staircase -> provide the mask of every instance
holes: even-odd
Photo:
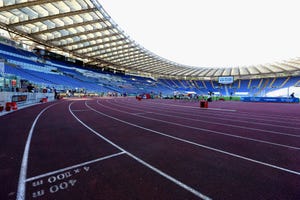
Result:
[[[286,78],[286,79],[280,86],[280,88],[283,88],[285,84],[289,81],[291,77],[290,77]]]
[[[270,87],[274,86],[273,85],[276,80],[276,79],[275,77],[271,83],[270,82]]]
[[[296,87],[300,87],[300,79],[294,86]]]
[[[229,96],[228,88],[227,85],[224,85],[226,94],[226,96]]]
[[[258,96],[260,93],[261,95],[261,93],[267,86],[270,80],[268,79],[267,78],[265,82],[264,82],[262,87],[260,87],[259,91],[254,94],[254,96]],[[261,86],[261,83],[260,84]]]

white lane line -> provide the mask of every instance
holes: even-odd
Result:
[[[239,128],[244,129],[252,130],[256,131],[265,132],[273,134],[288,136],[293,137],[299,137],[300,139],[300,135],[291,134],[279,132],[278,131],[274,131],[263,129],[249,127],[236,125],[232,124],[228,124],[215,122],[203,120],[190,118],[182,117],[179,116],[166,114],[155,113],[153,114],[158,115],[172,117],[188,120],[194,121],[203,122],[210,124],[214,124],[224,126]]]
[[[300,150],[300,147],[296,147],[282,144],[276,143],[271,142],[263,140],[255,139],[247,137],[236,135],[231,134],[218,131],[216,131],[208,129],[196,127],[180,124],[163,120],[153,118],[140,115],[139,116],[139,117],[151,120],[165,123],[173,125],[191,129],[196,130],[204,131],[211,134],[211,133],[213,134],[222,135],[235,138],[251,141],[276,146],[293,149],[298,150]],[[122,111],[121,110],[112,108],[99,103],[97,100],[97,102],[98,104],[111,110],[118,111],[116,112],[121,112],[132,115],[130,112]]]
[[[300,137],[300,135],[291,134],[279,132],[277,131],[273,131],[265,129],[253,128],[252,127],[236,125],[232,124],[228,124],[216,122],[209,121],[201,119],[188,118],[180,116],[178,116],[178,114],[180,115],[182,113],[169,111],[168,112],[176,114],[176,115],[166,114],[162,114],[158,112],[145,112],[145,114],[151,114],[165,116],[178,118],[188,120],[194,121],[203,122],[211,124],[216,124],[218,125],[232,127],[245,129],[252,130],[274,134],[287,136],[296,137]],[[130,108],[117,104],[113,104],[109,101],[106,101],[108,104],[116,106],[123,108],[139,111],[143,111],[142,109],[134,108],[130,107]],[[185,114],[184,115],[191,116],[195,116],[197,115],[193,115]],[[113,101],[116,103],[119,103],[115,101]]]
[[[275,118],[278,120],[263,118],[260,118],[256,116],[252,117],[249,113],[247,116],[242,116],[240,112],[233,116],[232,115],[231,113],[223,113],[209,112],[209,115],[207,111],[206,115],[206,118],[215,119],[225,120],[227,121],[238,122],[255,124],[259,125],[270,126],[278,127],[282,128],[295,129],[297,130],[300,129],[299,127],[294,127],[291,125],[296,125],[294,124],[296,123],[291,120],[287,121],[282,121],[277,119],[280,117]],[[181,113],[192,116],[199,117],[199,115],[197,115],[189,114],[192,112],[181,112]],[[285,124],[287,125],[282,125],[266,123],[267,122]],[[160,105],[157,103],[150,102],[146,104],[153,104]],[[151,108],[155,108],[157,107],[151,106]],[[174,111],[170,111],[168,112],[173,112],[174,114]],[[250,120],[255,120],[253,121],[248,121]],[[259,121],[263,121],[264,122],[259,122]],[[165,104],[168,105],[170,104]]]
[[[38,120],[43,113],[48,109],[53,106],[58,104],[59,103],[55,103],[45,108],[38,114],[33,123],[30,130],[27,138],[22,160],[20,172],[19,177],[17,195],[17,200],[24,200],[25,198],[26,185],[26,181],[28,162],[28,158],[30,146],[31,141],[34,129]]]
[[[125,154],[125,152],[121,151],[123,152],[121,152],[114,154],[99,158],[89,161],[85,162],[75,165],[64,168],[50,172],[46,173],[36,176],[26,179],[26,182],[28,182],[45,177],[50,176],[54,174],[60,173],[68,170],[84,166],[101,161],[115,157],[119,156],[123,154]]]
[[[88,109],[83,109],[81,110],[73,110],[71,111],[78,112],[82,112],[91,111]]]
[[[253,113],[239,111],[238,114],[241,116],[239,117],[244,117],[241,115],[247,116],[248,119],[250,115],[252,119],[261,119],[261,117],[265,117],[262,119],[265,121],[274,121],[274,117],[275,119],[282,118],[282,115],[272,115],[272,116],[264,114],[255,114],[255,116],[253,116]],[[279,121],[277,122],[283,123],[287,123],[292,121],[295,120],[299,122],[300,120],[297,118],[293,118],[289,116],[290,117],[283,118],[285,121],[287,118],[289,119],[288,122]],[[225,113],[225,112],[221,114],[217,114],[216,112],[209,112],[210,114],[219,115],[226,115],[230,113]],[[155,102],[151,101],[147,101],[147,104],[154,104],[159,105],[160,103]],[[161,104],[168,105],[172,106],[172,104],[165,104],[163,103]],[[132,103],[132,101],[127,101],[130,102]],[[270,120],[266,119],[269,118]],[[271,120],[272,118],[273,120]]]
[[[148,114],[152,114],[154,112],[141,112],[139,113],[131,113],[134,115],[141,115]],[[142,110],[141,109],[141,111],[142,111]]]
[[[204,110],[214,110],[219,111],[232,112],[236,112],[236,110],[232,109],[215,108],[214,108],[201,108]],[[171,106],[181,107],[190,108],[199,109],[199,107],[191,106],[186,106],[182,105],[172,104],[159,103],[159,104]],[[154,103],[152,102],[150,103],[156,104],[158,103]]]
[[[127,155],[143,165],[162,176],[179,186],[195,195],[196,196],[204,200],[209,200],[212,199],[205,195],[191,187],[178,180],[171,176],[158,169],[146,162],[127,151],[111,141],[102,135],[98,132],[93,129],[83,122],[72,112],[71,107],[72,102],[69,106],[69,110],[73,117],[85,127],[99,137],[107,142],[121,151],[126,153]],[[86,103],[85,101],[86,106],[89,107]]]
[[[297,175],[300,175],[300,172],[292,170],[274,165],[260,161],[259,161],[246,157],[236,154],[225,151],[211,147],[194,142],[188,140],[173,136],[157,131],[147,128],[128,122],[112,116],[108,115],[97,110],[96,110],[88,105],[86,104],[89,108],[99,114],[123,123],[132,126],[160,135],[179,141],[190,144],[207,149],[224,154],[234,157],[249,161],[255,163],[270,167],[272,168],[286,172]]]
[[[276,121],[281,123],[290,123],[294,121],[297,123],[298,122],[300,122],[299,117],[291,116],[290,115],[288,116],[278,115],[277,113],[277,115],[273,113],[272,116],[266,114],[258,113],[252,113],[243,111],[239,111],[237,114],[242,118],[245,116],[250,119],[264,120],[264,121]],[[160,105],[162,101],[154,100],[150,100],[152,101],[146,100],[148,101],[143,101],[146,102],[147,105],[153,104]],[[230,114],[231,113],[222,112],[224,113],[218,114],[215,112],[209,112],[211,116],[211,114],[217,115],[221,115],[221,116]],[[173,104],[174,99],[173,101],[169,101],[169,103],[164,103],[164,105],[168,105]],[[130,99],[127,99],[127,104],[129,103],[134,104],[134,101],[130,101]],[[246,102],[241,102],[239,103],[244,104]],[[163,102],[166,102],[168,100],[163,100]],[[121,98],[120,100],[124,102],[123,98],[122,100]],[[240,105],[236,104],[235,106],[239,106]],[[249,118],[249,116],[251,116],[253,117]],[[251,105],[247,105],[245,106],[250,106]],[[238,103],[239,102],[236,102],[234,103]],[[254,105],[253,103],[251,106]],[[208,109],[207,112],[208,114]],[[246,105],[242,105],[244,106]],[[279,119],[281,120],[278,120]]]

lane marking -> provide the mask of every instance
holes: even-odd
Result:
[[[45,108],[38,114],[33,123],[30,130],[27,138],[22,160],[21,167],[20,171],[18,184],[17,195],[16,199],[19,200],[23,200],[25,199],[26,185],[26,181],[28,162],[28,158],[31,141],[34,129],[38,120],[43,113],[48,109],[53,106],[58,104],[60,103],[56,103],[51,105],[50,105]],[[63,102],[59,102],[61,103]]]
[[[272,116],[266,114],[260,113],[255,113],[255,116],[253,117],[265,117],[278,119],[276,118],[282,118],[282,116],[282,114],[272,114]],[[170,105],[170,106],[172,105],[164,103],[160,103],[161,102],[163,102],[160,99],[159,103],[158,103],[153,101],[143,101],[148,103],[146,104],[159,104]],[[248,116],[252,114],[254,114],[247,111],[241,111],[235,110],[240,114],[242,114]],[[294,120],[299,121],[300,121],[299,118],[295,117],[288,116],[288,121]],[[243,107],[245,104],[245,102],[231,102],[234,103],[234,106],[237,107],[240,105],[238,104],[244,104]],[[131,99],[127,99],[127,102],[133,102],[129,100]],[[251,106],[255,104],[258,104],[256,103],[251,103]],[[245,106],[250,106],[250,104],[249,104]],[[291,104],[287,104],[285,105],[289,105]],[[224,112],[224,114],[228,114],[226,113]],[[173,101],[168,100],[171,102]],[[179,106],[181,105],[176,104]],[[163,100],[164,102],[166,101],[164,100]],[[231,103],[230,102],[226,102],[229,103]],[[274,106],[276,105],[274,104],[273,104]],[[283,118],[283,119],[287,119],[285,118]],[[174,99],[173,102],[174,104]],[[269,102],[268,104],[270,104]]]
[[[250,119],[252,119],[258,121],[266,121],[273,122],[282,124],[286,124],[286,126],[282,128],[290,128],[299,122],[300,122],[299,117],[288,116],[276,115],[272,114],[272,116],[264,114],[258,113],[260,114],[240,111],[236,112],[236,113],[240,119],[244,118],[245,120]],[[214,115],[215,116],[220,116],[219,119],[224,120],[224,116],[228,117],[226,116],[232,117],[230,113],[225,112],[221,113],[219,112],[215,112],[207,110],[205,113],[206,115],[207,113],[207,117]],[[154,108],[156,108],[155,105],[160,105],[161,100],[150,100],[144,101],[147,106]],[[124,102],[127,104],[131,105],[135,104],[133,100],[128,98],[129,99],[118,99],[119,101]],[[203,114],[203,110],[199,110],[198,114]],[[183,112],[186,110],[182,110],[181,112],[186,114],[192,112]],[[249,121],[240,121],[246,123]],[[169,101],[169,103],[173,103],[175,102]],[[116,102],[115,98],[112,100]],[[239,107],[239,104],[235,105]],[[226,118],[227,121],[230,118]],[[200,116],[198,115],[192,115],[195,116]],[[235,121],[231,119],[230,121]],[[163,100],[164,102],[167,100]],[[168,105],[170,104],[166,104],[164,105]],[[266,124],[261,124],[264,125]]]
[[[295,137],[300,137],[300,135],[291,134],[274,131],[263,129],[249,127],[245,126],[241,126],[232,124],[227,124],[223,123],[215,122],[199,119],[188,118],[180,116],[178,116],[178,114],[182,114],[183,113],[177,112],[167,111],[171,113],[177,114],[177,115],[163,114],[156,112],[145,112],[145,114],[151,114],[165,116],[173,117],[178,118],[194,121],[204,122],[207,123],[220,125],[225,126],[240,128],[251,130],[259,131],[264,132],[281,135]],[[131,110],[143,111],[142,109],[134,108],[130,107]],[[112,104],[110,101],[106,101],[108,104],[116,106],[116,104]],[[118,104],[117,105],[118,107],[125,108],[129,108]],[[183,114],[186,115],[191,116],[197,116],[195,115]],[[115,103],[117,103],[116,100]]]
[[[69,111],[73,116],[76,120],[89,130],[99,137],[107,142],[121,151],[126,153],[127,155],[148,168],[157,173],[163,177],[169,180],[182,188],[190,192],[196,196],[204,200],[208,200],[212,199],[205,195],[191,187],[178,180],[162,171],[146,162],[134,155],[124,149],[111,141],[90,127],[82,121],[72,112],[71,108],[72,102],[69,106]],[[85,105],[90,108],[86,103],[88,102],[86,100]]]
[[[152,114],[154,112],[141,112],[139,113],[131,113],[134,115],[141,115],[148,114]],[[142,111],[141,109],[140,111]]]
[[[238,110],[231,109],[215,108],[202,108],[200,109],[207,110],[213,110],[220,111],[231,112],[235,112]],[[171,106],[181,107],[190,108],[199,109],[199,107],[189,106],[179,105],[175,104],[171,104],[159,103],[159,104]],[[150,103],[156,104],[158,103],[154,103],[152,102]]]
[[[140,115],[139,117],[151,120],[165,123],[173,125],[191,129],[196,130],[204,131],[208,133],[214,133],[212,134],[222,135],[226,136],[240,139],[247,140],[260,143],[268,144],[270,145],[283,147],[298,150],[300,150],[300,147],[296,147],[282,144],[276,143],[271,142],[263,140],[255,139],[247,137],[236,135],[231,134],[213,130],[190,126],[167,121],[153,118]],[[111,110],[118,111],[116,112],[121,112],[132,115],[134,115],[129,112],[123,111],[106,106],[102,104],[100,104],[97,100],[97,102],[100,106],[105,107]]]
[[[207,149],[220,153],[228,155],[234,157],[249,161],[255,163],[270,167],[275,169],[293,174],[298,175],[300,175],[300,172],[292,170],[274,165],[260,161],[255,160],[247,157],[232,153],[218,149],[204,145],[194,142],[188,140],[173,136],[157,131],[147,128],[128,122],[112,116],[108,115],[97,110],[96,110],[88,105],[87,106],[87,102],[85,102],[86,106],[90,108],[92,110],[99,114],[123,123],[132,126],[160,135],[179,141],[190,144]]]
[[[82,112],[91,111],[88,109],[83,109],[81,110],[73,110],[71,111],[78,112]]]
[[[254,114],[256,115],[251,118],[259,118],[264,117],[264,120],[267,116],[270,119],[276,119],[281,118],[284,120],[287,120],[288,118],[288,122],[292,121],[294,120],[299,122],[300,121],[299,118],[292,117],[290,116],[283,118],[282,117],[282,115],[275,115],[273,114],[272,116],[259,113],[261,114]],[[172,106],[174,104],[159,103],[152,100],[151,101],[148,100],[143,102],[148,102],[145,104],[156,104],[161,105],[159,104],[168,105]],[[249,116],[249,115],[253,115],[253,113],[246,112],[240,111],[236,112],[240,115]],[[216,112],[209,112],[209,110],[206,111],[210,113],[211,114],[217,114]],[[128,99],[127,99],[126,103],[130,102],[131,103],[133,102]],[[225,115],[228,113],[224,112],[223,114],[218,114],[219,115]],[[124,99],[121,99],[121,101],[124,101]],[[283,121],[279,121],[277,122],[281,122]],[[177,105],[180,106],[182,105]],[[197,107],[192,107],[195,108]]]
[[[125,154],[125,152],[121,151],[123,152],[121,152],[114,154],[103,157],[98,158],[90,161],[85,162],[71,166],[57,170],[46,173],[36,176],[26,179],[26,182],[28,182],[45,177],[55,174],[63,172],[71,169],[81,167],[90,164],[105,160],[115,157]]]
[[[207,118],[224,120],[236,122],[249,123],[261,125],[266,125],[284,128],[295,129],[300,129],[299,127],[291,127],[291,125],[295,125],[295,121],[294,123],[293,120],[284,121],[280,120],[276,120],[272,119],[269,117],[269,119],[257,117],[258,116],[249,117],[250,114],[245,115],[239,112],[236,113],[236,115],[232,116],[231,113],[225,113],[219,114],[221,113],[211,112],[207,111],[206,116]],[[281,125],[277,125],[266,123],[265,122],[276,122],[284,124],[287,124],[288,126]],[[232,118],[232,117],[241,119],[245,119],[243,120],[233,119],[225,118],[223,117],[227,117],[227,116]],[[183,113],[192,116],[200,116],[198,115],[191,115],[190,112],[185,112]],[[159,103],[150,102],[146,104],[154,104],[159,105]],[[253,122],[246,121],[249,119],[256,120],[259,122],[252,121]],[[155,106],[151,106],[151,108],[156,108]],[[280,118],[285,120],[287,119],[285,118]],[[258,121],[266,121],[264,122],[260,122]],[[170,104],[166,104],[164,105],[168,105]],[[279,117],[275,118],[278,119]],[[114,102],[116,102],[115,99]]]

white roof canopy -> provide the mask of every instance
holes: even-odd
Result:
[[[93,0],[21,0],[17,1],[11,0],[3,0],[0,4],[0,26],[1,28],[18,34],[41,44],[59,49],[70,54],[83,59],[87,59],[89,64],[93,64],[102,67],[110,67],[115,69],[124,70],[129,73],[139,72],[150,74],[156,76],[196,78],[207,77],[232,76],[242,77],[242,76],[265,75],[275,75],[279,73],[290,74],[300,70],[300,58],[277,63],[253,66],[228,68],[198,68],[184,65],[173,62],[156,55],[138,44],[125,33],[111,18],[97,1]]]

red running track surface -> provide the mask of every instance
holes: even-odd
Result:
[[[200,103],[170,100],[146,100],[138,101],[134,98],[100,98],[98,99],[72,99],[43,104],[20,110],[0,117],[1,134],[0,157],[0,178],[1,182],[0,199],[140,199],[300,199],[300,104],[251,103],[239,102],[210,102],[208,109],[198,107]]]

